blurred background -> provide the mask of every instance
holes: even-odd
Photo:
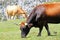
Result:
[[[0,0],[0,20],[6,20],[5,10],[8,4],[9,5],[13,5],[17,4],[21,6],[24,10],[26,10],[28,14],[30,13],[33,8],[34,7],[40,4],[48,2],[59,2],[60,0]]]

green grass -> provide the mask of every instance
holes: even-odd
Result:
[[[45,28],[43,28],[42,35],[39,37],[37,37],[38,31],[39,31],[38,28],[32,28],[29,33],[27,37],[25,38],[21,38],[21,34],[20,36],[21,32],[19,28],[20,27],[14,24],[15,23],[19,24],[21,21],[25,21],[22,19],[18,19],[20,20],[16,19],[16,20],[12,20],[1,22],[0,23],[0,40],[60,40],[60,24],[49,24],[49,27],[52,35],[57,35],[55,36],[48,36]],[[53,33],[56,32],[57,32],[57,34]]]

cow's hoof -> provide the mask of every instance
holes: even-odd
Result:
[[[49,31],[48,36],[51,36],[50,32]]]
[[[52,35],[47,35],[50,36]]]
[[[48,34],[48,36],[51,36],[51,34]]]
[[[23,38],[27,38],[25,37],[20,37]]]
[[[42,35],[37,35],[38,37]]]
[[[24,35],[22,35],[21,38],[26,38],[26,36]]]

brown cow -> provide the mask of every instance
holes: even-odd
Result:
[[[26,22],[26,26],[25,23],[20,23],[24,25],[20,25],[21,33],[21,37],[26,37],[32,27],[38,27],[39,29],[38,37],[39,36],[41,36],[41,32],[43,28],[44,25],[46,29],[49,36],[50,36],[50,32],[48,27],[48,23],[60,23],[60,3],[56,2],[58,3],[52,3],[46,4],[42,4],[35,7],[30,14]]]
[[[26,18],[27,18],[26,11],[22,9],[19,5],[8,5],[6,9],[6,12],[8,16],[8,18],[11,18],[13,15],[13,19],[15,16],[20,16],[21,15]]]

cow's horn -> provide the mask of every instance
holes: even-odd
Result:
[[[27,25],[27,23],[24,24]]]

